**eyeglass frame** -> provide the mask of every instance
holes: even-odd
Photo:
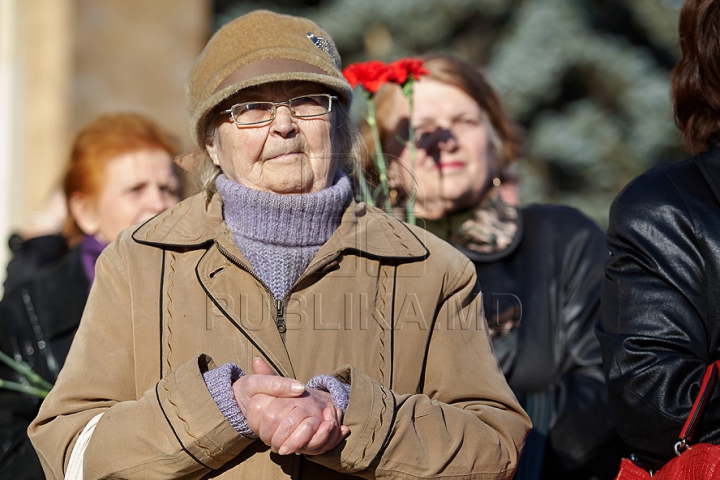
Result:
[[[234,124],[239,127],[256,126],[260,126],[271,123],[277,116],[277,108],[280,106],[286,106],[293,118],[314,118],[326,115],[332,112],[333,101],[337,101],[338,97],[330,94],[320,93],[318,94],[313,94],[301,95],[282,102],[264,101],[254,101],[242,102],[234,104],[228,109],[218,112],[218,114],[229,114]],[[232,112],[235,107],[248,104],[272,104],[271,116],[269,119],[258,122],[246,123],[239,123]],[[317,97],[319,96],[330,98],[329,106],[327,111],[319,114],[307,115],[296,115],[294,108],[291,105],[291,101],[307,97]]]

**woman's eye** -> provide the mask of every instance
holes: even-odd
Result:
[[[315,106],[319,105],[318,100],[314,97],[304,96],[306,97],[297,97],[292,100],[292,104],[294,107],[305,106]]]
[[[160,190],[165,193],[166,193],[173,195],[177,195],[178,193],[177,188],[169,185],[162,185],[161,187],[160,185]]]
[[[434,130],[420,129],[416,129],[415,132],[414,138],[416,143],[420,143],[425,142],[430,138]]]
[[[479,125],[480,121],[474,118],[460,118],[456,123],[463,125]]]

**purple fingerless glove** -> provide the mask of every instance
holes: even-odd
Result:
[[[345,413],[348,405],[350,390],[350,385],[341,382],[331,375],[325,374],[320,374],[310,379],[306,384],[306,388],[324,391],[330,393],[334,406],[340,408]]]
[[[225,417],[238,433],[249,438],[259,438],[248,426],[247,421],[239,407],[235,398],[232,388],[232,384],[241,377],[245,375],[243,371],[236,365],[231,363],[227,363],[215,369],[203,373],[203,378],[212,397],[219,408]]]
[[[237,403],[232,388],[232,384],[246,374],[236,365],[229,362],[215,369],[203,373],[203,378],[209,391],[215,402],[225,417],[238,433],[248,438],[259,438],[248,426],[247,421]],[[305,387],[330,393],[334,406],[340,408],[345,413],[349,400],[350,386],[327,374],[321,374],[310,379]]]

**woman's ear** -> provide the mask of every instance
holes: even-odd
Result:
[[[411,184],[416,183],[415,173],[402,162],[401,162],[399,158],[389,160],[387,169],[388,185],[392,188],[397,188],[409,190]]]
[[[75,192],[69,199],[68,204],[71,216],[85,235],[96,235],[99,230],[99,216],[97,210],[96,205],[85,196]]]
[[[388,179],[388,186],[391,188],[399,188],[402,184],[402,177],[401,168],[399,164],[399,160],[396,160],[388,162],[388,169],[387,173]]]
[[[214,136],[206,138],[205,144],[206,150],[214,165],[220,167],[218,156],[217,146],[218,140],[218,135],[216,130]]]

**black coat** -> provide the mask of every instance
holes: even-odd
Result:
[[[22,359],[44,378],[53,384],[64,362],[78,326],[88,295],[89,281],[81,263],[81,247],[77,246],[55,265],[32,280],[23,284],[8,292],[0,303],[0,349],[9,356]],[[40,402],[37,398],[0,388],[0,479],[45,479],[40,464],[27,436],[26,429],[39,410]],[[14,371],[0,364],[0,378],[18,382],[23,381]]]
[[[493,338],[493,345],[509,384],[533,419],[534,429],[523,453],[517,478],[538,478],[531,475],[539,463],[544,463],[542,479],[613,478],[619,465],[620,453],[610,410],[601,363],[600,348],[594,330],[599,311],[599,297],[604,265],[608,256],[603,232],[596,224],[575,209],[559,206],[535,205],[519,210],[519,230],[512,245],[506,250],[493,254],[482,254],[460,248],[475,264],[486,313],[490,323],[519,322],[519,326]]]
[[[612,407],[621,435],[632,449],[653,468],[674,456],[673,448],[699,388],[706,365],[720,358],[720,149],[715,149],[680,163],[655,168],[636,178],[618,195],[611,208],[608,243],[611,254],[602,293],[602,320],[598,327]],[[720,443],[720,388],[716,388],[694,437],[695,441]]]
[[[13,234],[7,243],[12,253],[12,257],[7,266],[7,274],[3,286],[5,292],[10,292],[19,286],[31,280],[44,270],[56,263],[66,255],[68,250],[65,238],[59,234],[54,234],[24,239],[17,234]]]

